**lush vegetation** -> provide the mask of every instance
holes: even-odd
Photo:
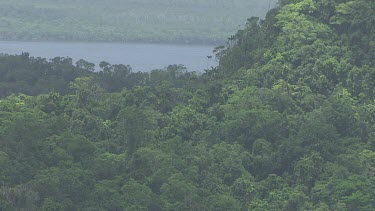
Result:
[[[371,0],[282,0],[279,7],[269,12],[265,20],[250,18],[246,27],[228,40],[228,45],[215,49],[221,65],[202,74],[187,72],[180,66],[170,66],[164,70],[155,70],[149,73],[134,73],[129,66],[101,63],[102,72],[93,73],[91,64],[84,61],[73,64],[68,58],[57,58],[51,61],[30,57],[26,54],[15,56],[2,56],[0,62],[1,87],[0,116],[0,210],[260,210],[375,210],[375,32],[375,2]]]
[[[231,1],[219,0],[102,0],[20,0],[14,1],[0,0],[0,40],[23,40],[82,41],[152,42],[187,43],[204,43],[209,44],[221,42],[231,34],[238,30],[238,25],[243,23],[246,18],[252,16],[264,16],[270,6],[274,6],[275,0],[260,1],[256,0],[235,0]]]

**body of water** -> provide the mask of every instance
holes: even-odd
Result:
[[[165,44],[133,44],[111,43],[80,43],[58,42],[27,42],[5,41],[0,41],[0,53],[13,54],[20,54],[27,51],[33,57],[40,57],[50,59],[57,57],[70,57],[75,61],[82,59],[95,64],[98,71],[99,69],[99,62],[104,61],[114,64],[121,64],[130,65],[134,71],[149,71],[155,69],[161,69],[172,64],[181,64],[188,68],[189,71],[201,71],[217,64],[212,53],[214,46],[181,45]],[[212,58],[207,57],[212,55]]]

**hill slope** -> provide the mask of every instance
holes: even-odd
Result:
[[[181,66],[170,66],[165,70],[155,70],[149,73],[132,73],[128,66],[101,63],[102,72],[92,72],[92,65],[82,60],[73,66],[71,58],[56,58],[49,62],[40,58],[31,58],[26,54],[18,56],[2,56],[0,60],[0,95],[7,96],[0,101],[0,210],[80,210],[84,211],[99,210],[223,210],[243,211],[247,210],[318,211],[322,210],[373,211],[375,206],[375,36],[374,32],[375,2],[368,0],[341,0],[337,2],[330,0],[282,0],[279,8],[270,11],[264,21],[253,18],[248,21],[245,28],[230,38],[227,46],[216,49],[221,62],[218,68],[208,70],[202,75],[185,71]],[[23,92],[34,96],[18,94]]]

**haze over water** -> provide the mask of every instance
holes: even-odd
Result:
[[[130,65],[134,71],[150,71],[154,69],[161,69],[172,64],[181,64],[187,67],[189,71],[196,71],[201,72],[206,69],[216,65],[212,51],[215,46],[184,45],[162,44],[132,44],[110,43],[102,43],[52,42],[28,42],[6,41],[0,41],[0,53],[13,54],[20,54],[27,51],[33,57],[40,57],[50,59],[57,57],[70,57],[75,61],[82,59],[96,64],[96,70],[99,70],[99,62],[104,61],[114,64],[123,64]],[[211,60],[206,56],[212,56]]]

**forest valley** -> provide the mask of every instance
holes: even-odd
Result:
[[[114,65],[104,62],[100,64],[102,71],[94,72],[93,64],[82,60],[74,64],[70,58],[56,58],[52,60],[31,57],[26,53],[19,55],[1,55],[0,63],[0,210],[84,211],[125,210],[256,210],[313,210],[317,211],[336,210],[344,211],[375,210],[375,0],[281,0],[277,8],[270,10],[264,20],[255,17],[248,19],[246,26],[228,39],[227,44],[214,49],[220,65],[202,73],[188,72],[183,66],[172,65],[164,69],[147,72],[134,72],[127,65]]]

